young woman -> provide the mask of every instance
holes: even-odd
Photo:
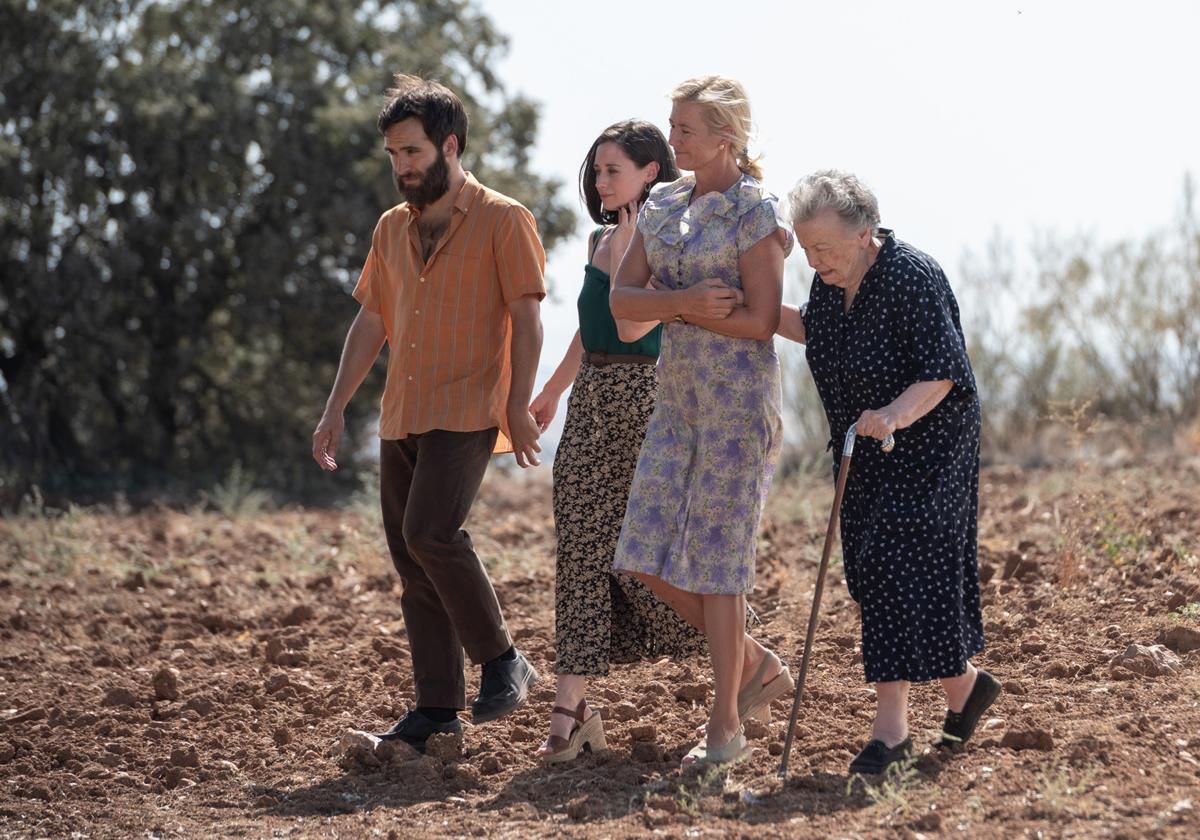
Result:
[[[626,121],[608,127],[593,143],[580,170],[580,190],[590,215],[600,226],[589,238],[589,257],[578,302],[579,327],[560,365],[529,408],[542,430],[549,426],[563,392],[573,384],[564,431],[553,463],[553,503],[558,541],[556,567],[556,657],[557,691],[548,738],[537,753],[547,763],[570,761],[584,749],[597,750],[606,746],[601,718],[584,700],[588,677],[607,675],[610,662],[625,663],[654,657],[691,655],[703,649],[703,637],[634,578],[613,575],[612,563],[637,457],[656,398],[655,364],[659,353],[661,324],[645,324],[642,337],[632,342],[621,342],[609,306],[610,279],[633,237],[639,207],[654,183],[679,177],[669,145],[658,128],[645,121]]]

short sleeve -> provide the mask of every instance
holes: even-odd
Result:
[[[784,252],[785,256],[791,252],[795,237],[780,212],[777,199],[771,196],[762,199],[739,217],[737,233],[737,246],[739,256],[749,250],[761,240],[779,231],[784,233]]]
[[[365,309],[376,314],[382,314],[382,306],[380,294],[379,263],[376,248],[372,245],[364,265],[352,294],[355,300],[359,302]]]
[[[672,184],[660,183],[653,186],[646,201],[642,202],[639,208],[636,223],[636,229],[642,236],[644,241],[649,242],[655,238],[658,232],[663,226],[665,218],[670,213],[670,209],[660,205],[667,189]]]
[[[536,295],[539,301],[545,297],[545,252],[538,236],[534,216],[525,207],[514,205],[505,212],[496,226],[493,241],[494,254],[503,301],[506,305],[526,295]]]
[[[379,219],[372,234],[371,247],[352,293],[353,298],[369,311],[378,314],[383,314],[382,288],[383,280],[379,243],[386,216]]]
[[[647,227],[648,220],[647,217],[648,208],[650,204],[649,200],[641,203],[636,221],[636,230],[643,235],[643,238],[647,238],[649,233]],[[653,187],[652,192],[653,195]]]
[[[906,284],[911,290],[907,303],[906,329],[912,358],[913,382],[949,380],[954,383],[953,393],[961,397],[975,392],[976,386],[957,316],[957,306],[948,283],[939,269],[935,275],[920,266],[909,266],[901,270],[912,273]]]

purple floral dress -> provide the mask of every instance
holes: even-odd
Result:
[[[780,375],[773,340],[733,338],[693,325],[676,322],[665,325],[659,362],[657,402],[640,452],[613,569],[652,574],[685,591],[709,594],[743,594],[754,588],[755,552],[760,515],[782,442]],[[739,257],[762,239],[783,229],[788,253],[792,246],[792,233],[779,214],[777,199],[752,177],[744,175],[725,192],[701,195],[689,206],[695,179],[690,176],[654,187],[637,220],[651,270],[656,280],[673,289],[687,288],[707,278],[719,278],[732,287],[741,288]]]

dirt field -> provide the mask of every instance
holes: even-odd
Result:
[[[816,655],[786,786],[776,775],[788,704],[776,704],[773,724],[752,728],[754,759],[726,773],[679,772],[678,762],[703,714],[710,690],[706,662],[621,665],[592,695],[605,715],[610,751],[549,771],[533,761],[552,699],[554,539],[547,470],[513,478],[493,469],[469,527],[492,570],[514,636],[544,676],[529,704],[501,722],[466,728],[464,745],[439,744],[436,756],[340,754],[336,746],[349,728],[389,726],[412,699],[398,583],[386,559],[372,502],[339,512],[294,511],[238,516],[164,510],[136,513],[77,511],[0,522],[0,837],[530,837],[936,837],[1200,837],[1200,459],[1176,459],[1134,468],[1027,472],[995,468],[984,473],[980,536],[988,649],[979,660],[1006,688],[969,751],[949,758],[928,751],[944,712],[935,686],[914,687],[912,725],[921,755],[911,768],[884,781],[848,784],[845,767],[867,735],[874,693],[862,683],[857,616],[835,563],[831,570]],[[780,480],[763,524],[756,608],[764,619],[763,636],[797,669],[831,492],[819,476]],[[1132,644],[1160,647],[1114,665]]]

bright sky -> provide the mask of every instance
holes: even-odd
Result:
[[[1105,242],[1168,225],[1181,205],[1184,172],[1200,175],[1200,3],[1184,0],[1138,2],[932,2],[777,3],[692,0],[686,3],[555,0],[483,0],[481,7],[511,40],[509,53],[496,70],[509,91],[520,91],[541,104],[542,118],[533,162],[537,170],[562,177],[573,190],[577,170],[594,137],[609,124],[629,117],[647,118],[666,130],[670,90],[683,79],[714,72],[738,77],[750,94],[758,135],[750,151],[765,153],[766,185],[781,198],[800,175],[831,166],[856,172],[871,185],[880,200],[883,224],[942,263],[952,280],[967,249],[979,254],[997,229],[1020,244],[1036,229],[1091,234]],[[547,333],[538,388],[558,362],[576,325],[574,301],[582,277],[586,233],[592,225],[581,208],[577,236],[551,253],[548,272],[557,300],[543,309]],[[790,264],[804,265],[796,250]]]

